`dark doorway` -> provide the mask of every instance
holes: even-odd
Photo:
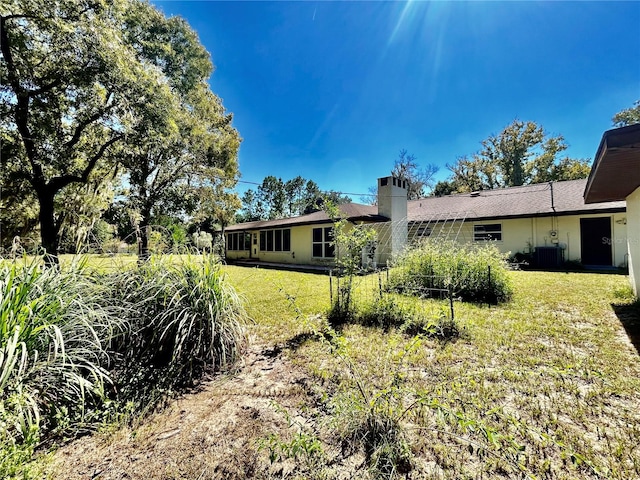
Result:
[[[611,225],[611,217],[599,217],[595,218],[580,218],[581,238],[581,259],[583,265],[604,265],[609,266],[613,265],[612,250]]]

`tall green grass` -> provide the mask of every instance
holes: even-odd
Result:
[[[242,353],[246,340],[244,328],[247,320],[243,302],[226,280],[216,259],[189,257],[181,263],[157,259],[138,269],[132,268],[106,274],[87,267],[84,261],[75,261],[58,269],[42,267],[42,258],[2,264],[0,268],[0,477],[25,476],[24,465],[38,443],[62,432],[78,432],[106,419],[115,411],[147,411],[174,390],[191,384],[207,370],[219,370],[233,363]]]
[[[227,281],[219,263],[212,256],[198,261],[192,256],[178,264],[163,258],[155,258],[138,269],[127,270],[110,276],[114,298],[129,306],[127,313],[131,334],[120,340],[114,349],[120,356],[122,368],[117,372],[120,395],[125,400],[134,399],[143,408],[158,400],[158,393],[193,383],[206,369],[221,370],[234,363],[240,356],[246,344],[245,328],[248,318],[243,301]]]
[[[441,289],[446,290],[456,297],[460,297],[464,300],[475,302],[497,303],[509,300],[513,290],[510,279],[507,273],[506,258],[494,245],[488,244],[480,246],[464,245],[449,241],[428,241],[406,251],[398,260],[390,273],[388,288],[393,291],[429,297],[431,289]]]
[[[0,429],[0,448],[4,458],[24,455],[24,448],[30,450],[39,441],[41,431],[50,431],[56,427],[62,412],[76,423],[83,421],[88,406],[99,403],[109,378],[107,370],[109,363],[108,346],[113,336],[123,331],[125,327],[120,315],[103,302],[105,292],[104,285],[96,284],[81,263],[74,263],[63,271],[41,268],[39,262],[5,264],[0,267],[0,420],[4,428]],[[4,461],[0,466],[0,477],[3,472]]]

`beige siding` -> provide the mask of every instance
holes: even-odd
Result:
[[[564,260],[580,261],[581,255],[580,218],[609,217],[611,222],[612,237],[609,241],[612,249],[613,266],[627,267],[630,257],[627,248],[636,247],[631,255],[635,262],[636,284],[640,270],[640,188],[627,199],[627,213],[578,215],[497,220],[413,224],[409,229],[409,243],[418,237],[420,228],[424,232],[427,226],[430,232],[430,238],[446,238],[463,243],[474,243],[474,225],[500,224],[502,229],[502,240],[492,242],[504,253],[530,253],[537,247],[558,245],[564,249]],[[313,258],[312,253],[312,228],[332,226],[329,223],[319,225],[291,226],[291,250],[287,252],[277,252],[261,251],[259,243],[259,231],[251,231],[257,236],[255,245],[252,238],[251,251],[227,251],[227,259],[246,259],[250,257],[261,261],[270,262],[316,265],[333,265],[335,260],[328,258]],[[392,236],[392,224],[374,224],[378,234],[378,243],[375,259],[379,266],[391,258],[391,249],[387,244]],[[626,218],[633,216],[637,219],[634,224],[625,225]],[[634,230],[627,241],[627,228],[631,225]],[[558,233],[554,238],[552,232]]]
[[[629,277],[636,296],[640,298],[640,186],[630,195],[626,198],[627,208],[627,213],[626,211],[628,237],[627,241],[629,260]]]
[[[626,230],[624,223],[625,213],[603,214],[577,215],[551,217],[539,217],[527,219],[513,219],[501,221],[503,228],[503,241],[495,243],[501,251],[515,254],[516,252],[531,253],[531,248],[559,245],[564,251],[564,259],[568,261],[581,261],[581,244],[580,219],[585,218],[607,217],[611,219],[612,238],[602,240],[611,244],[612,251],[613,265],[623,267],[627,265]],[[494,222],[474,222],[474,224],[492,223]],[[551,233],[556,232],[556,237]]]

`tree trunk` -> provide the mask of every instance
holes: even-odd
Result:
[[[56,224],[54,210],[54,193],[45,187],[40,191],[38,191],[40,228],[41,232],[41,243],[45,256],[45,265],[50,266],[57,266],[59,263],[58,255],[59,237],[59,225]]]
[[[148,261],[150,257],[149,246],[150,227],[147,220],[143,220],[140,225],[139,229],[138,248],[138,264],[140,265]]]

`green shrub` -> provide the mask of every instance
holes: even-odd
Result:
[[[453,295],[468,301],[494,303],[507,301],[511,297],[512,288],[504,256],[494,245],[471,246],[449,241],[428,241],[408,250],[400,257],[391,271],[387,288],[392,291],[422,296],[431,296],[432,289],[441,289],[449,292]]]
[[[402,325],[401,329],[405,333],[412,336],[421,335],[439,340],[445,342],[452,341],[462,336],[464,332],[455,320],[446,316],[447,315],[443,313],[435,318],[429,318],[422,316],[416,316],[412,317]]]
[[[413,306],[404,302],[400,302],[391,295],[386,294],[376,298],[375,300],[364,306],[363,310],[358,316],[358,322],[366,326],[375,326],[387,329],[394,327],[400,327],[408,322],[412,322],[419,314]]]
[[[338,286],[336,296],[327,314],[327,319],[332,326],[335,327],[346,324],[353,323],[357,317],[357,306],[353,297],[353,279],[348,277],[343,284]]]
[[[37,258],[29,263],[5,263],[0,266],[0,458],[0,478],[29,477],[27,461],[37,444],[57,434],[66,435],[95,427],[154,406],[175,388],[191,384],[207,369],[221,369],[232,364],[245,347],[245,324],[247,316],[240,298],[225,280],[219,264],[211,257],[198,262],[192,258],[176,266],[165,260],[155,260],[140,268],[105,274],[92,271],[81,261],[74,261],[68,268],[42,268],[42,258]]]

